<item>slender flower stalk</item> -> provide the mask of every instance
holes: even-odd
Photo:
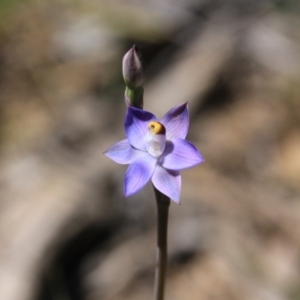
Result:
[[[157,238],[156,261],[155,273],[154,294],[154,300],[164,300],[165,281],[167,269],[167,241],[168,219],[170,202],[170,198],[169,198],[163,194],[154,187],[155,197],[156,195],[157,211],[157,218],[158,222],[157,231]]]
[[[181,181],[180,170],[192,167],[203,162],[203,158],[194,145],[185,140],[188,131],[189,123],[189,117],[187,103],[182,104],[175,107],[165,114],[165,115],[160,121],[151,113],[143,110],[143,84],[145,80],[144,69],[144,64],[141,54],[136,46],[133,46],[125,55],[123,59],[122,68],[124,80],[126,84],[125,97],[125,102],[127,106],[127,112],[124,125],[127,138],[117,143],[104,152],[105,155],[119,164],[129,164],[124,179],[124,193],[126,197],[138,192],[151,180],[154,188],[157,206],[158,221],[157,232],[157,247],[154,292],[154,300],[164,300],[165,280],[167,268],[167,239],[168,217],[169,208],[171,199],[178,204],[180,203]]]

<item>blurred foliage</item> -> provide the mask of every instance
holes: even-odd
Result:
[[[11,18],[16,11],[23,5],[28,5],[33,0],[1,0],[0,3],[0,25],[2,26],[7,25],[7,22],[9,22],[9,18]]]
[[[277,8],[282,11],[295,14],[299,14],[300,12],[300,2],[297,0],[275,0],[274,2]]]

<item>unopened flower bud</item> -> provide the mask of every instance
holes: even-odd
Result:
[[[145,81],[144,64],[141,53],[140,52],[138,48],[134,45],[124,56],[123,59],[122,67],[123,77],[125,82],[128,87],[133,88],[141,87]]]

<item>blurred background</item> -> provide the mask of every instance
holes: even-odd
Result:
[[[173,106],[189,100],[191,123],[188,139],[196,145],[206,159],[204,164],[183,172],[182,205],[171,204],[169,232],[169,266],[166,300],[300,300],[300,5],[299,0],[176,0],[72,0],[0,0],[0,300],[135,300],[152,299],[156,233],[156,210],[153,192],[150,184],[135,196],[125,199],[123,195],[123,178],[126,167],[114,163],[102,154],[105,149],[124,137],[123,122],[125,112],[124,95],[125,86],[121,72],[122,57],[134,43],[140,48],[147,65],[147,82],[145,86],[145,108],[160,117]]]

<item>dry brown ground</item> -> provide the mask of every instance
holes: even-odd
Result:
[[[148,79],[145,89],[145,108],[161,117],[170,107],[189,100],[191,126],[188,138],[200,149],[207,162],[183,173],[182,206],[171,205],[169,244],[169,269],[166,299],[177,300],[267,300],[300,299],[300,203],[299,199],[300,167],[300,50],[299,20],[296,13],[279,10],[270,1],[242,3],[236,0],[225,6],[217,2],[178,1],[175,5],[166,1],[98,1],[57,1],[52,3],[30,2],[14,8],[0,24],[0,133],[1,140],[0,211],[0,299],[10,300],[99,299],[120,300],[151,299],[155,248],[155,208],[151,186],[129,199],[124,199],[122,183],[125,168],[109,161],[101,152],[124,136],[122,125],[125,108],[123,101],[124,86],[121,76],[121,57],[134,41],[139,45],[148,63]]]

